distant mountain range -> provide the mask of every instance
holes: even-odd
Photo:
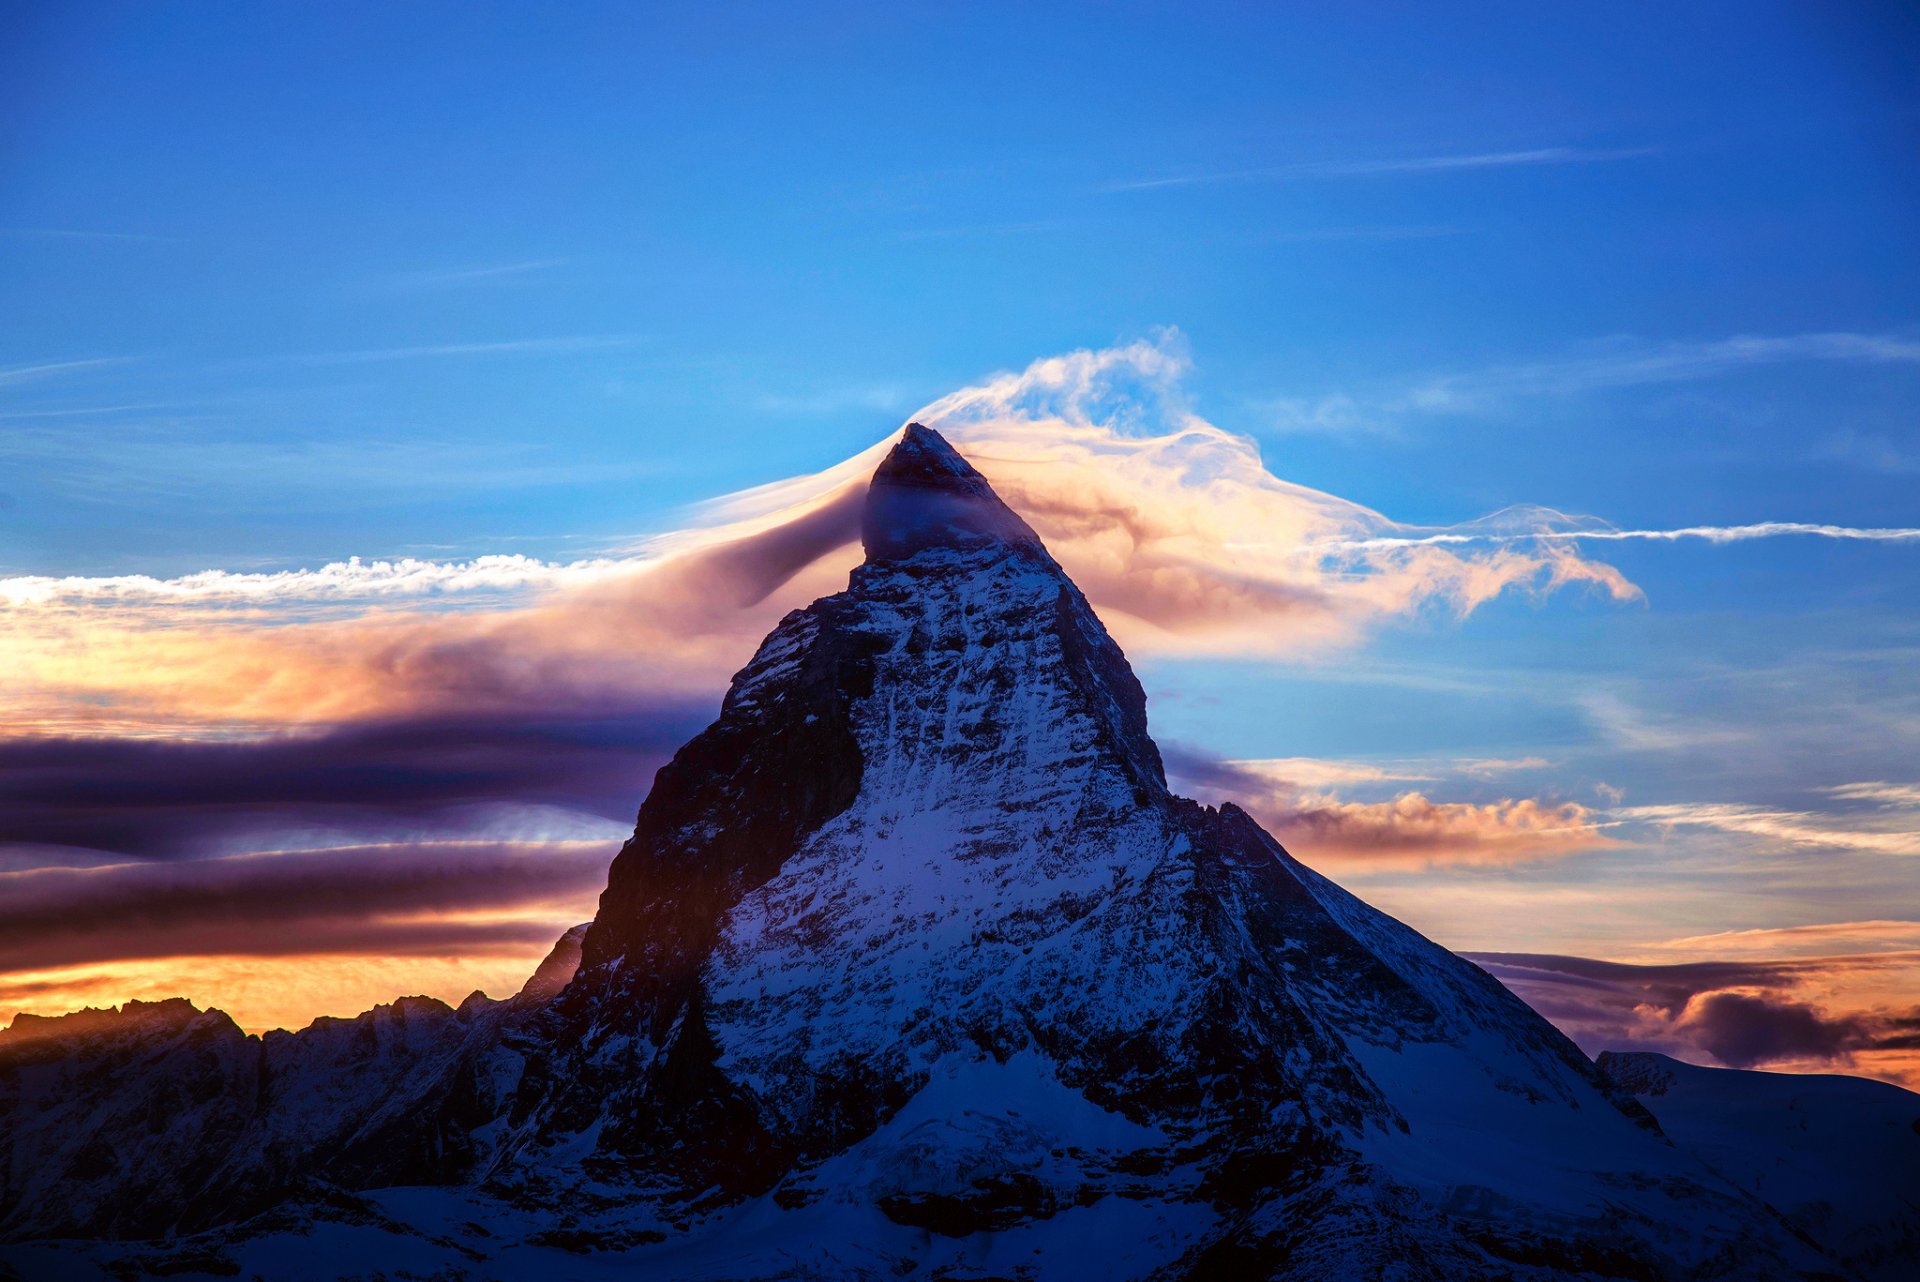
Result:
[[[1645,1054],[1590,1059],[1497,981],[1299,864],[1236,806],[1206,807],[1169,792],[1138,681],[1084,598],[1028,527],[936,432],[912,425],[873,477],[862,529],[867,556],[846,590],[785,617],[733,682],[718,718],[660,770],[591,923],[568,933],[522,992],[505,1001],[405,998],[357,1017],[259,1037],[177,1000],[14,1023],[0,1043],[0,1256],[19,1277],[878,1279],[1710,1279],[1920,1278],[1920,1097],[1880,1083],[1700,1069]]]

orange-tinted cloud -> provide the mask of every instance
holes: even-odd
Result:
[[[1920,951],[1825,956],[1628,964],[1545,954],[1467,953],[1592,1054],[1607,1049],[1651,1049],[1695,1062],[1786,1071],[1830,1071],[1839,1068],[1920,1088],[1920,1009],[1912,1001],[1920,975]]]
[[[1330,773],[1321,764],[1294,760],[1221,762],[1190,751],[1172,750],[1165,753],[1171,777],[1204,801],[1233,802],[1249,812],[1293,853],[1319,866],[1377,866],[1383,863],[1509,864],[1549,858],[1620,844],[1606,835],[1595,813],[1576,803],[1527,798],[1477,802],[1434,802],[1420,791],[1406,791],[1385,801],[1348,801],[1307,781],[1370,782],[1352,766]]]
[[[58,847],[147,858],[182,859],[325,838],[332,845],[402,834],[451,836],[514,829],[616,832],[627,827],[654,772],[710,715],[706,707],[680,700],[657,705],[495,716],[446,715],[357,723],[251,738],[83,737],[0,738],[0,846]]]
[[[245,1028],[300,1027],[320,1013],[351,1015],[399,995],[425,994],[455,1003],[477,986],[497,997],[516,990],[561,932],[592,914],[616,841],[557,842],[422,842],[256,854],[176,862],[121,863],[89,868],[44,868],[0,873],[0,1023],[22,1010],[38,1014],[177,995],[226,1010]]]
[[[205,954],[258,957],[336,953],[447,955],[536,947],[558,936],[553,924],[569,925],[590,915],[617,841],[535,842],[440,841],[260,853],[175,862],[130,862],[91,867],[45,867],[0,873],[0,973]]]
[[[708,504],[693,527],[627,553],[561,566],[502,556],[451,567],[421,562],[336,566],[285,575],[203,574],[175,580],[0,580],[11,624],[0,638],[0,663],[13,675],[0,701],[12,727],[79,730],[261,729],[432,712],[551,708],[716,689],[783,612],[845,585],[865,480],[889,441],[837,466]],[[1143,653],[1235,653],[1295,658],[1354,643],[1382,624],[1432,607],[1463,615],[1503,593],[1585,585],[1624,600],[1639,594],[1618,572],[1567,547],[1346,547],[1399,526],[1367,508],[1273,476],[1252,444],[1184,411],[1176,388],[1186,363],[1168,340],[1051,359],[948,396],[925,410],[1040,532],[1125,645]]]

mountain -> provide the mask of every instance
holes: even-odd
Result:
[[[582,926],[564,936],[520,993],[501,1003],[476,993],[455,1009],[429,997],[404,997],[350,1019],[323,1017],[301,1031],[246,1035],[220,1010],[200,1011],[181,998],[47,1018],[21,1014],[0,1037],[0,1232],[8,1237],[149,1238],[226,1223],[268,1209],[309,1176],[347,1177],[378,1150],[381,1170],[398,1174],[421,1156],[387,1150],[385,1138],[413,1096],[429,1085],[452,1101],[459,1093],[446,1084],[565,986],[578,962]]]
[[[157,1034],[142,1011],[58,1037],[0,1040],[0,1121],[12,1132],[0,1188],[0,1230],[21,1273],[77,1277],[80,1266],[318,1277],[401,1269],[478,1277],[838,1278],[1804,1279],[1848,1276],[1759,1197],[1671,1143],[1646,1109],[1498,982],[1302,866],[1236,806],[1206,807],[1169,792],[1137,679],[1084,598],[1029,528],[937,433],[912,424],[874,476],[850,587],[785,617],[733,681],[717,719],[662,768],[617,859],[570,984],[508,1010],[375,1012],[313,1041],[291,1086],[222,1016],[177,1011]]]
[[[1839,1075],[1787,1074],[1694,1066],[1651,1052],[1603,1052],[1598,1061],[1604,1072],[1656,1110],[1673,1142],[1785,1213],[1798,1230],[1827,1246],[1837,1259],[1869,1282],[1906,1282],[1920,1276],[1920,1096],[1889,1083]]]

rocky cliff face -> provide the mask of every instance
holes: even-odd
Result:
[[[372,1192],[387,1233],[437,1234],[499,1276],[521,1266],[566,1276],[553,1251],[611,1253],[640,1276],[1485,1278],[1781,1278],[1825,1276],[1831,1267],[1768,1207],[1671,1146],[1647,1112],[1497,982],[1304,868],[1236,807],[1206,808],[1168,792],[1139,685],[1092,610],[1031,531],[936,433],[912,426],[874,478],[864,529],[867,557],[846,590],[785,618],[733,682],[718,719],[660,771],[583,941],[580,973],[550,1002],[476,1032],[410,1043],[391,1103],[360,1118],[350,1136],[281,1149],[282,1191],[305,1166],[360,1191],[432,1183],[440,1193]],[[260,1089],[239,1067],[207,1070],[210,1187],[280,1133],[279,1111],[238,1105]],[[12,1234],[153,1232],[101,1212],[58,1220],[44,1197],[0,1206]],[[376,1085],[316,1053],[301,1061],[301,1099],[352,1097]],[[35,1097],[99,1098],[66,1079]],[[195,1226],[242,1204],[215,1200],[195,1209]]]

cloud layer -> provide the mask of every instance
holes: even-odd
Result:
[[[1652,1049],[1685,1059],[1734,1067],[1847,1068],[1920,1084],[1920,1056],[1912,1055],[1920,1022],[1920,1008],[1866,1004],[1858,994],[1891,979],[1896,985],[1920,975],[1920,952],[1893,952],[1780,959],[1690,961],[1656,964],[1630,964],[1548,954],[1468,953],[1464,955],[1484,967],[1591,1053],[1606,1049]]]
[[[622,552],[563,564],[505,555],[457,563],[347,560],[314,570],[261,573],[211,571],[175,579],[31,577],[0,581],[13,626],[0,641],[0,659],[18,676],[0,696],[14,726],[126,723],[264,726],[396,716],[428,709],[572,706],[612,695],[628,700],[716,688],[783,611],[838,588],[857,557],[858,512],[866,480],[890,440],[835,467],[705,504],[688,528]],[[1462,616],[1504,593],[1582,586],[1625,601],[1639,594],[1618,572],[1563,545],[1459,547],[1381,543],[1404,528],[1363,506],[1273,477],[1253,444],[1191,414],[1178,393],[1187,364],[1174,335],[1159,340],[1043,360],[940,399],[915,416],[945,431],[1041,533],[1127,647],[1143,652],[1301,657],[1355,644],[1383,625],[1431,609]]]
[[[1322,868],[1347,869],[1393,864],[1511,864],[1556,857],[1616,845],[1596,812],[1574,802],[1506,798],[1482,803],[1434,801],[1421,791],[1404,791],[1386,801],[1344,801],[1331,787],[1393,779],[1385,771],[1294,759],[1267,761],[1221,761],[1184,748],[1164,752],[1173,781],[1205,801],[1238,803],[1296,855]],[[1475,774],[1469,761],[1461,773]]]

